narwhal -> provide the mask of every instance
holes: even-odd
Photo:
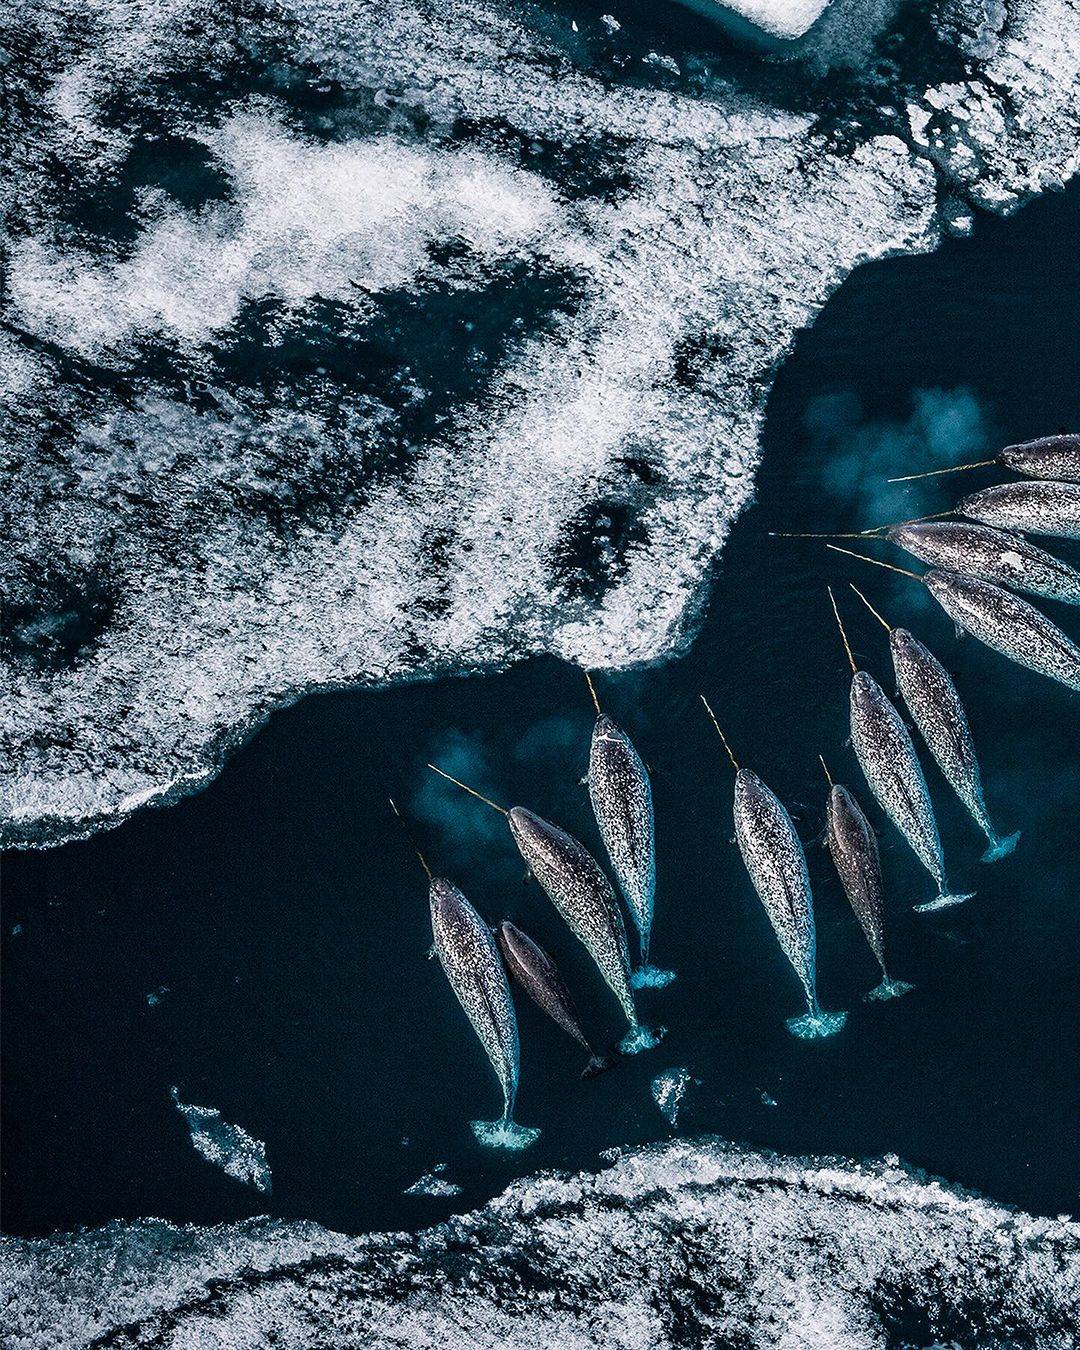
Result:
[[[1037,609],[1019,596],[987,582],[934,569],[922,575],[829,543],[828,548],[922,582],[957,626],[1016,663],[1080,692],[1080,648]]]
[[[651,1029],[639,1023],[632,994],[628,945],[623,921],[611,883],[584,846],[563,830],[523,807],[504,808],[432,764],[427,767],[505,816],[516,846],[532,873],[573,932],[593,958],[605,980],[618,999],[631,1028],[620,1043],[621,1052],[631,1054],[654,1047],[665,1033],[663,1028]]]
[[[888,538],[909,553],[932,567],[966,576],[972,576],[1040,596],[1073,604],[1080,604],[1080,572],[1016,534],[975,523],[948,521],[901,524],[888,530]]]
[[[614,1061],[595,1052],[582,1030],[572,998],[555,964],[547,953],[531,938],[509,920],[504,920],[496,931],[496,938],[506,966],[512,978],[544,1013],[581,1046],[590,1056],[581,1077],[590,1078],[612,1066]]]
[[[879,850],[874,832],[853,795],[844,785],[834,783],[823,758],[819,756],[830,789],[827,806],[827,841],[829,852],[849,902],[882,973],[882,981],[864,996],[868,1000],[886,1000],[898,997],[912,990],[914,985],[890,977],[886,968],[884,949],[884,916],[883,887]]]
[[[1080,482],[1045,480],[1021,481],[997,485],[969,495],[961,500],[955,509],[958,514],[992,527],[1071,539],[1080,539]]]
[[[852,672],[850,699],[851,741],[861,768],[875,797],[936,883],[938,893],[933,900],[914,906],[918,913],[961,903],[973,895],[948,892],[940,836],[927,785],[912,740],[901,717],[878,683],[865,671],[858,670],[830,587],[828,592]]]
[[[477,1140],[486,1146],[518,1150],[530,1146],[540,1135],[539,1129],[522,1126],[512,1119],[519,1079],[520,1054],[517,1021],[509,986],[491,930],[458,888],[444,878],[434,876],[421,851],[413,847],[429,882],[429,901],[435,952],[457,999],[467,1015],[498,1077],[504,1098],[503,1116],[498,1120],[469,1122]],[[396,805],[390,801],[395,813],[401,819]]]
[[[740,768],[706,698],[701,698],[735,770],[734,819],[737,841],[747,872],[766,911],[783,952],[794,969],[804,990],[808,1012],[785,1020],[786,1027],[796,1037],[807,1039],[831,1036],[841,1030],[847,1020],[846,1012],[824,1012],[819,1005],[816,987],[816,935],[811,888],[804,849],[788,812],[777,796],[750,770]]]
[[[1030,478],[1080,481],[1080,434],[1059,434],[1005,447],[994,458],[891,479],[888,482],[905,482],[993,465],[1004,466]]]
[[[641,965],[631,976],[633,987],[662,987],[675,978],[674,973],[650,966],[648,960],[654,905],[656,869],[655,864],[654,816],[651,787],[646,768],[629,738],[601,709],[590,674],[584,672],[597,716],[591,740],[587,783],[594,815],[609,859],[639,935]]]
[[[953,680],[936,656],[906,629],[892,627],[857,587],[850,587],[887,632],[898,688],[931,753],[957,795],[988,840],[988,848],[981,861],[989,863],[1010,855],[1019,841],[1020,832],[1003,837],[995,831],[986,808],[980,770],[966,714]]]

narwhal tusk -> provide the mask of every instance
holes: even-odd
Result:
[[[851,649],[838,609],[831,587],[826,587],[829,597],[853,676],[857,674],[858,670]]]
[[[406,821],[393,799],[388,798],[390,805],[402,826],[404,832],[409,843],[417,857],[429,881],[433,881],[433,874],[422,852],[416,844]]]
[[[450,775],[433,764],[428,763],[427,767],[471,795],[488,805],[504,816],[509,816],[509,811],[462,782]]]
[[[892,627],[874,607],[868,600],[864,594],[853,584],[849,582],[849,586],[860,599],[871,613],[888,632],[892,632]]]
[[[998,463],[998,459],[988,459],[988,460],[969,463],[917,474],[887,479],[887,483],[896,483],[914,481],[935,476],[939,476],[991,465]]]
[[[834,786],[833,780],[823,756],[819,754],[818,757],[825,775],[827,781],[830,788]]]
[[[862,532],[860,537],[870,537],[883,531],[925,521],[950,517],[956,514],[954,509],[940,512],[881,525]]]
[[[720,727],[715,715],[710,705],[704,695],[701,695],[701,700],[721,740],[730,761],[737,772],[739,771],[739,767],[724,733]]]
[[[826,544],[826,548],[861,560],[914,579],[922,581],[922,576],[914,572],[832,544]]]
[[[592,679],[589,670],[583,671],[588,687],[589,691],[597,717],[601,717],[601,709]]]

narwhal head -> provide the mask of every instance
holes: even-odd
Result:
[[[850,701],[852,714],[866,714],[889,702],[877,681],[865,671],[857,671],[852,679]]]
[[[964,607],[974,599],[991,594],[1001,594],[1000,588],[986,582],[941,569],[932,569],[924,574],[922,580],[934,598],[950,615],[957,607]]]
[[[735,785],[735,808],[737,813],[746,810],[752,810],[772,796],[771,791],[752,770],[741,768],[736,772]]]
[[[1010,468],[1031,477],[1055,479],[1068,479],[1080,470],[1080,434],[1061,434],[1046,437],[1025,443],[1007,446],[999,454],[998,459]]]
[[[894,667],[902,663],[908,663],[918,660],[924,649],[923,645],[907,630],[903,628],[894,628],[889,631],[889,641]]]
[[[625,742],[627,739],[625,735],[617,725],[607,714],[601,713],[596,720],[593,732],[593,741],[602,740]]]

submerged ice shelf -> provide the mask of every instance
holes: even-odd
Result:
[[[698,59],[678,71],[645,61],[626,79],[616,33],[599,21],[575,50],[494,0],[448,4],[436,29],[411,1],[295,0],[281,12],[253,11],[238,75],[230,9],[170,0],[149,10],[105,2],[79,27],[63,23],[63,5],[28,14],[37,93],[18,104],[34,154],[12,159],[19,211],[11,249],[8,326],[1,333],[8,419],[3,459],[8,613],[2,656],[4,840],[55,843],[206,782],[226,749],[271,709],[319,685],[396,681],[552,652],[597,668],[654,660],[684,645],[731,522],[750,498],[765,403],[776,366],[845,275],[865,259],[931,246],[961,200],[1003,210],[1077,170],[1080,19],[1074,0],[938,0],[935,22],[964,76],[939,85],[884,85],[842,134],[810,113],[765,104]],[[206,79],[181,97],[172,78],[189,68]]]
[[[736,1149],[707,1138],[630,1151],[600,1174],[542,1175],[518,1182],[484,1208],[420,1233],[346,1237],[310,1224],[258,1220],[206,1229],[180,1228],[153,1220],[38,1240],[0,1240],[8,1332],[24,1350],[56,1345],[246,1345],[255,1326],[262,1340],[296,1348],[336,1343],[376,1346],[459,1344],[463,1327],[476,1344],[633,1347],[705,1344],[869,1350],[905,1343],[1070,1348],[1080,1316],[1080,1226],[1070,1221],[1034,1218],[887,1163],[784,1159]]]

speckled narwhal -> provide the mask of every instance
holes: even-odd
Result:
[[[891,483],[913,481],[993,465],[1007,467],[1030,478],[1080,481],[1080,434],[1058,434],[1008,446],[990,459],[889,479]]]
[[[877,611],[858,588],[850,587],[887,632],[898,688],[927,745],[945,777],[988,840],[988,848],[981,861],[993,862],[1011,854],[1020,838],[1019,832],[1006,836],[999,835],[992,825],[985,802],[981,774],[966,714],[953,680],[936,656],[906,629],[892,627]]]
[[[863,773],[875,797],[936,883],[937,893],[933,900],[914,906],[920,912],[951,906],[970,898],[973,893],[952,893],[947,888],[941,840],[927,785],[912,740],[900,715],[877,682],[868,673],[857,668],[831,588],[828,592],[852,672],[850,699],[851,741]]]
[[[518,1124],[513,1118],[520,1071],[519,1037],[516,1015],[506,975],[490,928],[457,887],[444,878],[434,876],[421,851],[414,849],[429,883],[429,899],[434,949],[454,993],[468,1017],[498,1077],[505,1105],[501,1119],[491,1121],[472,1120],[471,1127],[478,1141],[490,1147],[518,1150],[528,1147],[539,1137],[540,1130]],[[390,802],[396,814],[401,818],[394,802]]]
[[[631,974],[633,987],[663,987],[675,978],[674,972],[651,967],[648,960],[654,907],[656,876],[653,800],[647,769],[629,738],[601,709],[590,674],[584,672],[597,716],[591,740],[587,783],[594,816],[609,859],[639,935],[641,966]]]
[[[1030,543],[1019,535],[977,523],[938,520],[900,524],[889,529],[887,537],[910,554],[931,567],[1004,585],[1036,595],[1073,604],[1080,604],[1080,571]]]
[[[509,920],[504,920],[496,931],[496,938],[511,980],[517,983],[540,1009],[588,1053],[589,1059],[582,1073],[583,1078],[592,1077],[610,1067],[614,1061],[595,1052],[582,1030],[574,1003],[557,967],[550,957],[535,941]]]
[[[1022,480],[993,486],[965,497],[957,504],[956,513],[991,527],[1070,539],[1080,539],[1080,482],[1045,480],[1026,481]]]
[[[622,916],[611,883],[584,846],[563,830],[523,807],[504,808],[432,764],[427,767],[505,816],[518,849],[532,873],[573,932],[592,957],[609,987],[615,994],[630,1025],[619,1049],[630,1055],[655,1046],[665,1032],[663,1028],[650,1029],[639,1022],[632,993],[628,945]]]
[[[830,543],[828,548],[922,582],[957,626],[1016,663],[1080,692],[1080,648],[1035,607],[1007,590],[984,581],[934,569],[922,575]]]
[[[879,851],[875,835],[853,794],[843,785],[834,783],[823,758],[819,756],[830,789],[827,805],[827,839],[828,849],[848,900],[882,973],[882,981],[864,996],[868,1000],[890,1000],[911,991],[914,985],[889,977],[885,961],[883,885]]]
[[[734,819],[737,841],[745,866],[784,953],[799,979],[807,1002],[807,1013],[784,1021],[790,1033],[802,1039],[827,1037],[839,1032],[846,1022],[847,1012],[823,1012],[818,1001],[816,983],[816,936],[811,888],[804,849],[783,802],[752,771],[740,768],[706,698],[701,698],[735,770]]]

